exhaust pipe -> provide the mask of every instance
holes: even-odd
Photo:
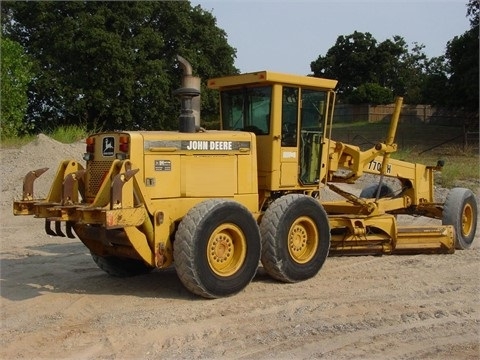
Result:
[[[174,91],[174,95],[179,97],[181,101],[181,113],[179,117],[179,131],[189,133],[196,132],[200,127],[200,78],[192,76],[192,67],[187,60],[179,55],[176,56],[183,70],[182,87]]]

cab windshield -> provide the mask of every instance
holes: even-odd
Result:
[[[266,86],[262,87],[256,87],[227,90],[222,91],[221,96],[222,128],[225,130],[239,130],[253,132],[258,135],[265,135],[269,133],[272,90],[272,86]]]

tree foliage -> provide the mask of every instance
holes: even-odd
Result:
[[[478,112],[479,104],[479,4],[478,0],[470,0],[467,6],[467,17],[470,17],[471,28],[463,34],[455,37],[447,43],[447,48],[445,56],[449,69],[450,76],[447,82],[448,96],[446,101],[449,106],[459,108],[463,108]]]
[[[339,80],[338,90],[340,94],[349,94],[357,87],[373,77],[373,72],[374,68],[372,66],[374,53],[370,50],[376,47],[376,41],[370,33],[361,33],[356,31],[352,34],[347,36],[339,36],[336,41],[335,45],[328,50],[326,56],[319,56],[317,60],[311,63],[311,69],[313,72],[314,76],[322,76]]]
[[[2,95],[1,104],[0,119],[1,137],[12,137],[23,134],[28,130],[23,121],[26,113],[28,103],[27,90],[28,85],[32,78],[32,74],[31,70],[32,64],[29,57],[25,52],[21,45],[7,38],[0,38],[1,68],[1,74],[0,91]]]
[[[228,45],[225,32],[216,27],[216,19],[199,6],[193,7],[188,2],[8,2],[2,4],[2,30],[6,36],[22,44],[34,60],[36,78],[30,83],[28,120],[37,129],[54,128],[59,125],[82,124],[91,130],[124,129],[175,129],[179,112],[179,101],[172,95],[172,91],[180,86],[181,70],[176,64],[176,55],[180,54],[192,63],[196,75],[205,78],[238,72],[233,65],[236,50]],[[202,91],[203,114],[207,117],[216,110],[217,99],[207,91]]]
[[[480,1],[476,0],[470,0],[467,4],[467,18],[469,18],[470,24],[472,29],[479,26]]]
[[[375,105],[392,103],[394,99],[391,91],[377,83],[365,83],[357,87],[352,93],[348,101],[353,104],[370,104]]]
[[[415,44],[411,52],[403,37],[395,36],[380,43],[369,33],[356,32],[347,36],[339,36],[334,46],[330,48],[325,56],[320,56],[310,64],[314,76],[322,76],[335,78],[339,80],[339,92],[341,99],[345,102],[359,101],[365,94],[367,83],[372,96],[372,85],[376,83],[375,90],[379,97],[371,100],[378,104],[389,102],[393,94],[404,96],[407,102],[418,103],[421,99],[421,82],[426,73],[427,61],[422,45]],[[391,96],[385,96],[388,92]],[[383,87],[383,91],[378,90]]]
[[[403,37],[396,36],[379,43],[371,34],[356,31],[352,34],[339,36],[334,46],[330,48],[324,56],[320,55],[310,66],[314,76],[335,78],[339,80],[338,92],[340,101],[353,103],[366,102],[377,104],[388,103],[393,95],[403,96],[406,103],[415,104],[422,103],[478,111],[479,103],[479,22],[480,2],[476,0],[469,0],[466,14],[469,19],[471,28],[463,34],[455,37],[447,43],[445,55],[428,59],[423,51],[424,46],[415,42],[410,50]]]

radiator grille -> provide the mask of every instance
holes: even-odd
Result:
[[[90,161],[87,168],[88,172],[88,182],[86,192],[86,198],[93,200],[96,196],[99,190],[105,175],[107,174],[112,164],[112,161]]]

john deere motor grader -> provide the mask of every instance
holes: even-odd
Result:
[[[14,202],[14,215],[31,215],[45,219],[46,232],[51,235],[65,236],[60,223],[66,223],[66,235],[72,238],[76,234],[90,251],[95,264],[113,276],[131,276],[174,265],[180,279],[189,291],[207,298],[215,298],[234,294],[246,287],[256,273],[260,260],[269,276],[284,282],[302,281],[317,274],[329,254],[453,253],[455,249],[467,249],[475,237],[477,218],[477,203],[472,191],[460,188],[452,189],[444,203],[435,203],[433,175],[441,166],[427,166],[393,159],[389,155],[396,151],[395,136],[402,100],[398,98],[386,140],[366,150],[330,139],[337,81],[265,71],[208,80],[208,87],[219,90],[221,103],[221,131],[208,131],[200,128],[199,109],[200,79],[193,77],[190,64],[179,56],[184,75],[181,88],[176,91],[182,105],[178,131],[124,131],[95,134],[86,139],[85,166],[71,159],[61,162],[46,199],[34,199],[33,182],[46,168],[29,172],[24,179],[23,200]],[[399,226],[396,219],[397,214],[420,215],[443,220],[440,225],[420,227]],[[376,174],[379,181],[365,188],[359,196],[346,192],[339,184],[354,182],[365,173]],[[326,186],[340,195],[344,200],[327,202],[322,199]],[[402,188],[394,193],[384,180],[388,177],[397,179]]]

